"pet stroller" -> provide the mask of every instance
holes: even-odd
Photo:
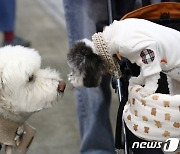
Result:
[[[119,55],[116,55],[115,57],[120,65],[123,76],[119,79],[112,78],[112,86],[118,93],[119,101],[120,103],[118,111],[117,119],[115,140],[116,152],[120,154],[120,149],[124,149],[124,153],[129,154],[133,153],[130,147],[133,145],[129,144],[133,142],[127,137],[127,128],[124,121],[123,117],[123,113],[124,107],[126,103],[128,100],[128,90],[129,80],[131,76],[138,76],[139,72],[139,68],[136,64],[131,64],[127,59],[123,58],[124,57],[119,58]],[[127,18],[137,18],[146,19],[155,23],[169,27],[170,27],[179,31],[180,31],[180,3],[172,2],[163,2],[150,5],[146,4],[150,4],[149,1],[144,1],[144,5],[148,5],[143,7],[142,7],[126,14],[123,16],[117,16],[122,18],[120,19],[123,20]],[[162,74],[161,73],[161,78],[159,81],[159,86],[157,92],[160,93],[164,94],[168,94],[169,92],[167,84],[167,80],[166,75]],[[113,12],[113,7],[112,2],[108,1],[109,14],[110,22],[112,21],[112,16]],[[125,12],[131,10],[130,5],[126,11],[125,9]],[[114,19],[118,19],[116,15],[116,18],[113,18]]]

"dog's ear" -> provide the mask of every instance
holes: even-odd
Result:
[[[94,48],[86,44],[85,42],[79,41],[80,42],[76,42],[68,54],[68,63],[75,69],[73,70],[78,70],[80,74],[83,73],[84,75],[84,86],[89,87],[94,87],[98,86],[101,76],[107,72],[107,65],[105,61],[98,55],[93,52]]]
[[[100,85],[100,83],[102,75],[106,74],[107,72],[107,67],[106,63],[99,55],[92,53],[91,55],[87,56],[86,57],[86,65],[84,65],[85,69],[84,67],[85,71],[84,84],[86,87],[96,87]]]
[[[99,70],[101,72],[106,72],[106,63],[99,55],[95,54],[94,48],[88,45],[85,42],[81,41],[77,41],[70,50],[67,56],[68,63],[72,66],[76,68],[81,72],[85,71],[84,70],[96,68],[96,70]]]

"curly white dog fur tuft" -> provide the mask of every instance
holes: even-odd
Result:
[[[20,46],[7,46],[0,49],[0,115],[11,120],[18,121],[23,121],[27,119],[32,113],[48,108],[52,106],[54,102],[56,102],[59,91],[57,90],[59,83],[62,79],[60,77],[58,72],[49,68],[45,69],[40,69],[41,63],[41,58],[38,52],[33,49],[27,48]]]

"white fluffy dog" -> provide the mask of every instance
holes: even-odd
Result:
[[[37,51],[33,49],[27,48],[20,46],[7,46],[0,49],[0,116],[11,121],[19,123],[23,123],[29,118],[32,113],[51,107],[57,100],[59,94],[64,92],[65,84],[60,77],[58,72],[49,68],[45,69],[40,69],[41,63],[41,58]]]
[[[107,72],[104,67],[109,65],[107,63],[98,52],[104,49],[104,46],[107,46],[107,52],[113,55],[119,53],[122,57],[126,57],[128,59],[133,63],[136,63],[141,69],[140,75],[138,77],[134,77],[130,80],[130,84],[134,84],[144,85],[140,92],[144,97],[153,94],[156,90],[158,86],[158,80],[160,77],[160,72],[167,74],[170,78],[171,82],[170,89],[171,93],[177,94],[180,93],[180,32],[176,30],[163,26],[159,25],[143,19],[132,19],[132,18],[119,21],[115,21],[109,26],[107,26],[103,32],[93,35],[93,40],[92,42],[85,40],[83,40],[76,42],[68,54],[68,63],[73,72],[69,75],[69,79],[74,86],[80,86],[93,87],[99,85],[99,81],[102,75]]]

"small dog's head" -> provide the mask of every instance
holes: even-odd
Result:
[[[94,47],[92,42],[86,39],[84,39],[79,41],[78,41],[73,45],[68,54],[67,57],[68,64],[71,69],[71,72],[68,76],[68,77],[70,81],[73,85],[75,87],[81,86],[90,87],[95,87],[99,86],[101,79],[102,75],[106,73],[107,71],[107,65],[105,61],[103,60],[101,56],[97,55]]]
[[[57,95],[63,91],[64,83],[60,77],[58,72],[49,68],[45,69],[40,69],[41,63],[41,58],[37,51],[33,49],[27,48],[20,46],[7,46],[0,49],[0,114],[6,114],[7,118],[12,118],[11,113],[17,114],[17,120],[24,113],[30,113],[38,111],[42,109],[51,107],[53,103],[57,101]]]

